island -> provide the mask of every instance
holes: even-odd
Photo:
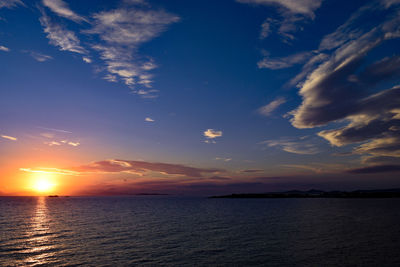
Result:
[[[400,189],[367,190],[345,191],[325,191],[312,189],[307,191],[294,190],[282,192],[255,193],[249,193],[235,194],[216,196],[212,196],[209,198],[400,198]]]

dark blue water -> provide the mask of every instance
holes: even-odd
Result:
[[[0,266],[26,266],[45,265],[52,266],[75,265],[104,266],[160,265],[169,266],[202,266],[207,265],[230,266],[376,266],[400,266],[400,199],[217,199],[144,196],[140,197],[90,198],[12,198],[6,197],[0,198]]]

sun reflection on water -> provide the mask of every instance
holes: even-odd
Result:
[[[56,255],[54,241],[54,235],[50,228],[50,219],[48,215],[47,198],[45,197],[38,197],[37,202],[33,216],[31,219],[31,223],[27,233],[29,237],[27,243],[27,248],[24,252],[28,257],[24,260],[24,264],[29,265],[35,265],[48,264],[54,259]]]

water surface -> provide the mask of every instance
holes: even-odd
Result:
[[[164,196],[140,196],[134,197],[72,197],[68,198],[0,197],[0,266],[72,265],[115,266],[150,265],[179,266],[205,265],[232,266],[256,265],[273,266],[400,266],[400,199],[214,199]]]

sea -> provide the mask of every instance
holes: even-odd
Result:
[[[213,199],[202,197],[161,196],[134,196],[122,197],[0,197],[0,266],[400,266],[400,199]]]

